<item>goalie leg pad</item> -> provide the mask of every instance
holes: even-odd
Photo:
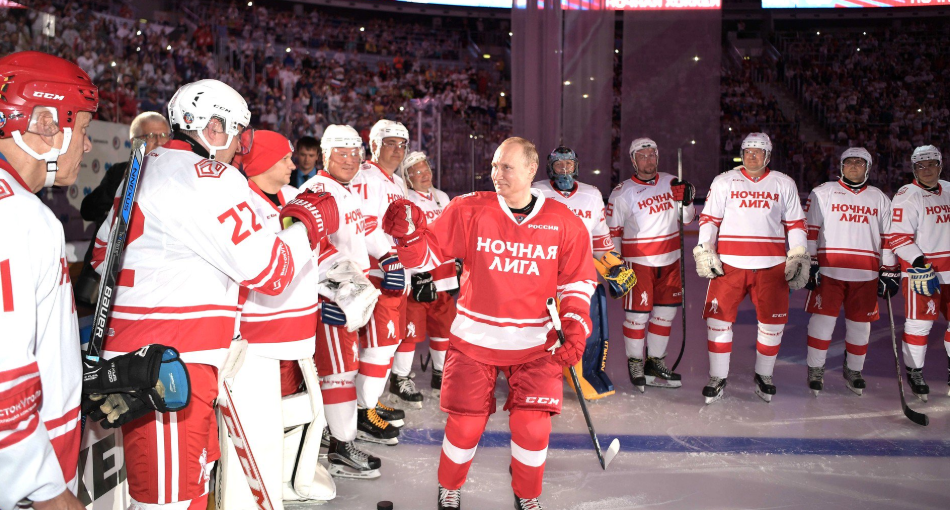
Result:
[[[336,497],[336,487],[328,471],[318,462],[321,439],[324,428],[327,424],[323,409],[323,400],[318,381],[316,368],[311,358],[298,360],[306,389],[304,393],[284,398],[284,402],[304,395],[309,405],[310,413],[299,417],[284,415],[285,419],[298,419],[290,422],[284,422],[284,427],[291,427],[291,433],[284,438],[283,493],[284,499],[328,501]],[[289,473],[285,469],[290,466],[287,460],[288,456],[295,460]],[[305,419],[304,423],[299,423],[300,418]]]
[[[608,336],[609,332],[606,315],[607,311],[606,291],[602,285],[597,285],[591,299],[591,305],[590,316],[592,320],[592,334],[587,340],[584,353],[581,362],[583,369],[578,371],[600,399],[614,392],[614,387],[604,370],[609,342]],[[586,382],[581,382],[582,388]],[[589,400],[587,393],[584,397]]]

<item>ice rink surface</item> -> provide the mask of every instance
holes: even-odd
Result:
[[[684,377],[682,389],[648,388],[643,395],[632,386],[627,375],[622,333],[623,309],[620,301],[609,300],[610,342],[607,369],[618,393],[588,404],[602,446],[619,437],[622,450],[605,473],[599,466],[576,397],[566,384],[563,414],[556,418],[547,458],[542,503],[545,509],[582,510],[658,508],[667,509],[775,509],[782,508],[901,509],[950,509],[950,399],[947,395],[947,356],[942,342],[946,324],[941,320],[932,329],[924,372],[932,391],[928,404],[915,399],[904,381],[909,406],[930,416],[930,425],[924,428],[907,420],[901,410],[885,302],[881,299],[882,319],[873,324],[864,375],[868,386],[862,397],[849,392],[841,375],[844,325],[840,318],[826,364],[825,389],[816,399],[806,385],[806,329],[809,316],[803,310],[806,291],[796,291],[791,296],[790,319],[775,369],[776,395],[771,403],[762,402],[753,392],[756,322],[751,303],[744,301],[736,326],[730,373],[725,399],[706,407],[700,391],[708,379],[705,323],[701,315],[707,283],[696,275],[688,245],[687,258],[688,337],[685,355],[677,371]],[[377,500],[391,500],[396,510],[432,509],[436,507],[437,470],[445,418],[428,390],[430,374],[419,371],[417,348],[416,382],[427,398],[422,410],[409,410],[399,445],[391,447],[361,443],[361,447],[382,458],[382,477],[374,481],[337,479],[338,499],[319,508],[375,510]],[[508,388],[503,378],[497,384],[498,412],[490,419],[462,493],[463,509],[508,509],[514,507],[508,467],[510,456],[507,414],[501,410]],[[682,324],[676,315],[667,362],[671,366],[680,350]],[[903,308],[900,299],[894,301],[898,341],[902,332]]]

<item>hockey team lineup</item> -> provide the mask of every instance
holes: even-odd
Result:
[[[490,496],[492,508],[542,509],[542,489],[564,504],[571,461],[585,483],[643,455],[770,454],[944,458],[950,455],[946,441],[915,433],[948,417],[923,375],[930,335],[944,327],[950,312],[950,182],[941,179],[942,152],[929,144],[908,153],[914,178],[891,198],[867,182],[875,163],[867,149],[853,146],[840,154],[838,178],[806,191],[770,163],[773,142],[766,133],[746,133],[738,153],[742,164],[715,177],[704,200],[682,172],[682,155],[638,133],[627,149],[630,175],[608,194],[579,180],[583,159],[569,147],[544,148],[516,135],[497,145],[491,164],[492,190],[451,197],[434,187],[428,154],[412,150],[408,126],[385,118],[373,124],[366,143],[354,126],[329,125],[318,145],[322,169],[299,187],[291,186],[295,144],[275,131],[253,129],[246,99],[222,80],[205,79],[180,86],[163,113],[146,117],[171,136],[137,138],[91,249],[90,266],[101,276],[90,337],[83,350],[61,223],[33,193],[74,182],[89,143],[85,132],[99,104],[98,88],[76,64],[41,52],[19,52],[0,58],[4,88],[0,108],[0,238],[9,240],[0,247],[0,328],[12,349],[0,362],[0,508],[85,508],[90,504],[79,449],[109,435],[120,445],[127,493],[109,496],[130,509],[275,509],[346,502],[362,494],[386,510],[400,465],[393,452],[413,450],[402,464],[426,464],[423,494],[397,508],[480,508]],[[904,432],[899,438],[857,437],[843,445],[837,437],[756,437],[755,422],[742,419],[773,407],[772,426],[805,427],[836,420],[885,421]],[[491,459],[492,482],[510,481],[502,496],[481,486],[478,457]],[[660,413],[664,400],[710,429],[707,435]],[[623,493],[580,508],[626,508],[638,503]],[[888,404],[858,412],[837,389],[843,386],[852,401],[878,399]],[[627,429],[617,425],[631,406],[648,418]],[[805,357],[778,357],[784,342],[805,346]],[[785,397],[806,409],[798,417],[776,405]],[[660,158],[677,160],[678,176],[658,170]],[[950,326],[943,337],[950,364]]]

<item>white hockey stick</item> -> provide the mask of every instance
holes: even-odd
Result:
[[[255,458],[247,441],[245,433],[231,396],[231,385],[228,379],[224,379],[223,382],[225,399],[218,399],[218,405],[236,452],[239,458],[249,486],[258,510],[273,510],[274,507],[268,494]]]

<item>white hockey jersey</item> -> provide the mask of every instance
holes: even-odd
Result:
[[[78,485],[77,469],[81,438],[79,423],[82,368],[77,318],[66,260],[63,227],[54,214],[32,193],[13,168],[0,158],[0,311],[0,335],[3,351],[0,357],[0,508],[12,510],[23,497],[46,501],[68,489],[75,493]]]
[[[224,361],[235,327],[239,286],[274,296],[282,292],[313,257],[305,227],[297,224],[276,234],[265,227],[249,203],[248,181],[237,169],[222,162],[205,159],[193,153],[185,142],[174,140],[146,155],[129,232],[104,351],[106,357],[134,351],[147,344],[158,343],[175,347],[186,362],[219,366]],[[114,212],[114,208],[97,235],[93,264],[97,267],[103,259]]]
[[[634,176],[615,187],[609,198],[606,213],[606,223],[610,230],[614,245],[619,245],[625,261],[651,267],[663,267],[671,264],[680,259],[679,208],[672,192],[671,184],[675,177],[665,172],[658,172],[656,178],[648,182],[641,180]],[[684,223],[691,223],[695,217],[695,206],[691,204],[683,209]]]
[[[787,236],[789,248],[800,247],[806,248],[807,240],[805,218],[795,182],[785,174],[767,169],[761,177],[753,178],[746,173],[743,166],[717,175],[712,182],[700,220],[699,243],[718,245],[718,252],[723,263],[742,269],[756,269],[772,267],[784,263],[787,257],[786,242]]]
[[[605,218],[605,210],[603,197],[599,189],[593,186],[575,181],[575,187],[570,193],[566,194],[555,189],[549,180],[533,182],[532,187],[540,190],[546,198],[551,198],[566,205],[576,215],[580,218],[586,227],[592,243],[593,257],[600,259],[607,252],[615,249]]]
[[[950,284],[950,182],[941,179],[938,183],[939,189],[936,193],[925,190],[916,182],[903,186],[895,196],[892,202],[891,238],[889,239],[892,248],[899,258],[904,272],[918,256],[924,256],[932,265],[941,284]]]
[[[362,200],[361,208],[364,221],[367,249],[371,258],[370,280],[378,287],[383,277],[382,271],[379,267],[378,261],[390,253],[395,253],[394,243],[391,237],[383,232],[381,222],[389,205],[397,199],[405,197],[403,182],[398,175],[389,176],[376,163],[368,161],[362,164],[358,173],[349,184],[349,189]]]
[[[808,251],[813,259],[817,258],[821,274],[843,281],[868,281],[877,280],[881,266],[892,266],[896,264],[893,253],[886,245],[885,237],[890,227],[890,200],[877,188],[869,185],[854,191],[839,180],[825,183],[815,188],[811,193],[804,207],[808,229]]]
[[[409,190],[408,199],[421,208],[426,216],[427,223],[431,224],[441,216],[444,207],[448,205],[449,201],[448,195],[442,191],[432,187],[427,194],[414,190]],[[454,259],[450,260],[429,271],[433,278],[437,291],[441,292],[458,289],[458,281]],[[407,268],[407,273],[411,275],[420,272],[419,270]]]
[[[248,351],[258,356],[284,360],[297,360],[314,356],[317,321],[317,265],[310,262],[297,270],[293,279],[280,294],[270,295],[258,292],[250,292],[240,314],[240,335],[248,341]],[[250,195],[248,202],[264,229],[277,233],[283,229],[279,219],[280,210],[253,181],[249,181]],[[283,186],[278,193],[278,199],[282,207],[300,192],[292,186]]]
[[[336,200],[339,212],[340,226],[337,232],[327,237],[321,247],[318,269],[319,281],[326,279],[326,272],[337,262],[341,260],[351,260],[364,270],[364,274],[368,274],[370,265],[365,233],[365,219],[361,212],[362,201],[350,188],[340,184],[324,170],[319,170],[316,175],[304,183],[300,188],[330,193]]]

